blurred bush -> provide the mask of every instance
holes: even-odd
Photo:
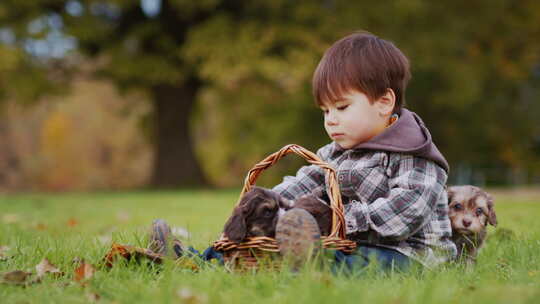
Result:
[[[151,163],[151,150],[146,137],[141,132],[140,124],[141,118],[148,114],[149,109],[144,97],[133,94],[126,96],[120,96],[111,84],[95,81],[79,80],[74,83],[72,94],[64,96],[44,99],[37,105],[30,107],[13,102],[7,102],[1,121],[0,139],[2,146],[0,157],[0,190],[71,190],[116,189],[139,187],[146,183],[149,175]]]
[[[282,0],[266,1],[80,0],[0,1],[0,100],[13,100],[20,104],[39,101],[41,95],[63,92],[73,77],[89,66],[88,73],[106,80],[123,91],[134,90],[146,93],[146,113],[111,114],[124,111],[111,102],[103,106],[90,97],[83,103],[83,99],[99,93],[92,90],[81,95],[79,103],[66,96],[63,102],[48,102],[33,109],[32,127],[18,124],[18,118],[0,122],[0,136],[7,139],[0,148],[0,165],[9,169],[0,171],[0,184],[12,183],[58,189],[137,187],[146,183],[156,187],[174,187],[199,185],[238,186],[254,163],[288,143],[300,144],[314,151],[329,141],[322,126],[322,116],[313,104],[310,83],[311,76],[325,49],[338,39],[358,29],[364,29],[394,42],[410,58],[413,77],[407,92],[408,107],[424,119],[437,145],[451,163],[450,183],[502,184],[539,182],[540,175],[540,39],[540,2],[535,0],[377,1],[312,0],[299,2]],[[262,182],[272,185],[304,163],[292,156],[264,174]],[[26,149],[16,150],[15,138],[31,138]],[[141,130],[121,131],[124,124],[135,126],[138,119]],[[68,101],[76,103],[84,115],[77,116]],[[133,108],[143,107],[135,98]],[[69,50],[62,54],[56,51],[62,47]],[[119,103],[132,108],[125,99]],[[12,112],[20,106],[9,105]]]

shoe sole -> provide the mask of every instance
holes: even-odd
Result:
[[[166,255],[176,259],[183,255],[183,250],[181,242],[177,239],[172,236],[172,231],[169,225],[163,219],[158,219],[153,222],[152,227],[150,238],[150,243],[148,249],[154,252],[162,255]],[[172,246],[172,250],[169,250],[168,246]]]
[[[169,225],[164,220],[158,219],[152,223],[152,228],[150,238],[150,243],[148,247],[151,250],[156,253],[164,255],[167,251],[167,239],[171,233],[171,229]]]
[[[296,260],[309,259],[310,255],[316,251],[320,245],[321,234],[317,223],[314,217],[308,212],[302,209],[294,208],[281,215],[278,221],[276,228],[276,239],[281,255],[290,257]]]

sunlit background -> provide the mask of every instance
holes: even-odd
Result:
[[[366,30],[393,42],[410,58],[413,77],[406,95],[407,107],[421,116],[431,131],[435,142],[451,164],[450,183],[486,186],[539,185],[540,179],[540,2],[531,0],[430,1],[426,0],[367,1],[317,0],[307,1],[157,0],[19,1],[0,1],[0,191],[58,191],[196,187],[200,186],[237,187],[254,164],[286,144],[297,143],[315,151],[329,141],[324,131],[321,114],[313,102],[310,83],[313,72],[324,51],[336,40],[356,30]],[[301,166],[304,162],[291,156],[264,174],[261,183],[272,185]]]

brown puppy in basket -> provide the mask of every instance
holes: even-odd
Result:
[[[458,259],[462,259],[468,263],[474,263],[478,252],[484,243],[487,233],[487,224],[494,226],[498,225],[492,197],[486,192],[475,186],[466,185],[464,186],[453,186],[448,188],[449,216],[452,228],[452,240],[456,245],[458,252]]]
[[[313,195],[306,195],[301,197],[294,201],[294,208],[298,208],[303,209],[309,212],[315,219],[319,227],[321,235],[326,236],[330,234],[332,225],[332,210],[325,201]]]
[[[307,195],[296,200],[294,203],[287,200],[271,190],[259,187],[253,187],[251,190],[245,193],[238,206],[235,207],[224,227],[224,234],[232,241],[239,243],[248,237],[260,236],[275,237],[276,227],[279,216],[286,211],[293,207],[304,209],[312,214],[319,225],[322,235],[329,235],[331,227],[332,212],[329,206],[322,202],[316,197],[311,195]]]

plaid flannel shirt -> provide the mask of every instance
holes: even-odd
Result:
[[[347,237],[360,245],[365,244],[393,249],[429,267],[454,258],[457,253],[456,247],[451,241],[451,227],[448,215],[447,195],[445,189],[447,174],[445,170],[431,160],[407,154],[392,152],[361,149],[356,150],[352,149],[346,150],[338,149],[337,144],[333,142],[318,150],[317,155],[323,160],[334,166],[337,172],[341,192],[343,199]],[[295,176],[286,176],[283,181],[272,189],[289,199],[293,200],[305,194],[325,195],[326,189],[324,172],[318,165],[303,166]]]

